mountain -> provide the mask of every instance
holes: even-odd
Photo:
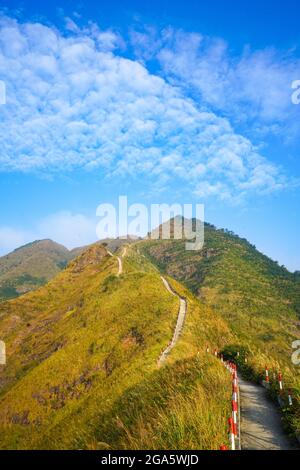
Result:
[[[284,420],[290,431],[300,433],[300,382],[297,366],[292,363],[292,342],[299,337],[299,275],[291,273],[259,252],[247,241],[230,232],[205,224],[205,245],[201,251],[185,251],[185,240],[138,240],[129,245],[119,242],[113,257],[107,252],[109,241],[87,247],[47,284],[18,298],[0,304],[0,323],[1,339],[6,342],[7,363],[0,371],[0,449],[218,449],[221,444],[227,442],[227,418],[230,414],[231,392],[230,376],[217,358],[205,351],[217,349],[227,357],[234,357],[246,377],[260,381],[268,364],[271,380],[271,394],[276,397],[279,389],[272,374],[283,373],[285,387],[282,397],[291,389],[293,396],[293,407],[283,409]],[[158,360],[172,339],[178,315],[179,297],[186,299],[187,311],[183,331],[164,364],[159,366]],[[161,276],[168,281],[174,294],[168,290]],[[119,257],[123,267],[122,274],[118,275]]]
[[[213,225],[205,224],[205,240],[203,249],[194,251],[185,250],[185,240],[149,240],[143,244],[144,253],[164,272],[182,282],[197,296],[216,308],[230,311],[233,317],[235,311],[247,310],[248,314],[264,316],[274,315],[282,313],[288,316],[300,315],[300,300],[299,277],[298,273],[291,273],[285,268],[261,253],[252,244],[229,231],[221,229],[217,230]]]
[[[116,256],[109,256],[104,246],[97,244],[89,247],[50,282],[36,291],[0,304],[0,325],[1,335],[6,344],[7,364],[0,372],[0,449],[17,449],[159,449],[218,449],[221,443],[227,440],[226,418],[230,412],[230,375],[215,357],[206,353],[206,346],[222,348],[231,342],[231,333],[222,319],[199,301],[179,283],[169,279],[173,289],[188,300],[188,314],[180,339],[164,365],[158,367],[158,358],[171,341],[178,314],[179,300],[166,289],[159,272],[140,252],[138,242],[128,247],[123,263],[123,274],[118,276],[118,261]]]
[[[81,254],[87,247],[79,247],[69,250],[66,247],[51,240],[38,240],[18,248],[11,253],[0,258],[0,302],[4,300],[15,298],[24,293],[35,290],[46,283],[67,266],[69,262]],[[107,239],[97,243],[104,243],[110,251],[114,252],[124,244],[132,243],[137,240],[131,236],[127,240],[119,239]]]
[[[261,380],[267,363],[271,374],[277,376],[279,369],[284,372],[286,386],[290,386],[299,398],[300,380],[297,366],[292,363],[293,342],[300,339],[300,281],[298,273],[291,273],[285,268],[261,253],[246,240],[227,230],[217,229],[212,225],[205,223],[205,241],[203,249],[198,251],[186,251],[184,240],[145,240],[140,246],[141,252],[164,273],[181,282],[203,302],[221,316],[231,330],[235,338],[235,344],[231,345],[234,354],[243,350],[248,359],[247,373],[256,380]],[[288,416],[289,424],[300,433],[300,409],[298,400],[295,413]]]
[[[50,240],[41,240],[30,243],[15,250],[11,253],[0,258],[0,300],[12,298],[41,286],[56,275],[60,270],[64,268],[67,264],[77,253],[74,253],[63,246]]]

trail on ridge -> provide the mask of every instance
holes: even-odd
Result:
[[[176,344],[178,340],[183,328],[187,310],[187,302],[184,298],[179,296],[171,287],[167,280],[162,276],[160,276],[166,288],[172,295],[177,296],[180,302],[179,307],[179,311],[177,321],[172,340],[167,347],[161,354],[158,360],[158,365],[162,365],[165,361],[173,348]]]
[[[118,271],[117,276],[120,276],[123,272],[123,267],[122,258],[126,256],[127,252],[127,246],[124,247],[124,248],[121,256],[117,256],[118,264]],[[108,255],[112,257],[116,256],[111,252],[112,251],[107,250]]]

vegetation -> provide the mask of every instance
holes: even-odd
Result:
[[[74,256],[73,252],[63,246],[49,240],[41,240],[26,245],[15,250],[9,254],[0,258],[0,301],[17,297],[20,295],[38,288],[54,277],[58,272],[65,268],[67,264]]]
[[[183,334],[164,367],[158,368],[157,359],[171,339],[178,314],[178,299],[165,289],[158,271],[139,251],[139,244],[131,247],[124,261],[124,274],[117,277],[117,260],[107,255],[105,248],[98,244],[90,247],[53,280],[38,290],[11,301],[0,304],[0,326],[2,337],[7,346],[7,365],[0,373],[0,446],[4,449],[21,449],[146,448],[178,449],[195,448],[218,448],[221,443],[227,441],[226,423],[230,408],[230,376],[217,359],[205,353],[206,344],[224,347],[232,341],[231,334],[224,321],[207,306],[202,305],[186,288],[170,279],[174,288],[188,299],[188,315]]]
[[[276,377],[279,370],[283,373],[285,388],[293,388],[294,406],[283,408],[286,426],[295,432],[300,432],[300,384],[296,367],[291,363],[292,342],[299,337],[299,273],[292,274],[257,251],[255,247],[232,233],[206,224],[205,247],[200,251],[186,251],[183,240],[136,241],[128,247],[123,263],[123,274],[119,277],[117,259],[108,255],[105,247],[122,252],[123,241],[91,245],[45,286],[23,296],[0,304],[0,321],[1,337],[7,344],[8,365],[0,371],[0,448],[8,449],[218,449],[221,443],[227,443],[227,421],[230,411],[231,386],[229,373],[214,356],[205,352],[216,348],[238,363],[245,376],[257,381],[262,380],[266,364],[270,368],[271,394],[275,399],[278,392]],[[160,277],[162,271],[174,289],[187,299],[188,311],[183,333],[164,366],[158,367],[157,360],[172,338],[178,312],[178,299],[167,291]]]
[[[292,343],[295,339],[299,339],[299,311],[300,288],[299,277],[257,251],[255,247],[231,232],[220,230],[206,223],[205,232],[205,245],[201,251],[186,251],[184,241],[170,240],[147,241],[140,244],[140,250],[162,271],[179,280],[184,284],[207,305],[208,305],[225,320],[231,331],[234,338],[232,345],[240,349],[246,348],[248,352],[247,371],[251,369],[252,377],[258,380],[262,379],[266,363],[269,367],[271,375],[277,374],[280,369],[283,373],[286,388],[292,387],[294,395],[294,404],[292,416],[289,415],[289,422],[295,433],[300,433],[300,417],[299,404],[300,386],[298,368],[292,364],[291,357],[293,352]]]
[[[87,247],[80,247],[70,250],[63,246],[50,240],[40,240],[28,244],[17,249],[7,255],[0,258],[0,302],[9,299],[15,298],[25,293],[35,290],[46,283],[57,275],[62,270],[66,268],[69,262],[81,254]],[[113,252],[120,248],[125,243],[134,242],[133,238],[128,241],[119,239],[106,239],[105,244],[109,250]]]

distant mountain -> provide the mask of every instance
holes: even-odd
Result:
[[[23,246],[0,258],[0,300],[2,300],[16,297],[24,293],[35,289],[44,284],[52,278],[67,265],[69,261],[77,255],[78,251],[70,251],[63,246],[50,240],[38,240]]]

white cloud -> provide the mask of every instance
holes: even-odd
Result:
[[[5,226],[0,228],[0,256],[8,253],[16,248],[35,240],[50,239],[65,246],[70,249],[81,246],[87,245],[93,243],[97,240],[96,229],[97,219],[81,214],[73,214],[68,211],[62,211],[48,216],[38,220],[35,226],[30,230],[26,230]]]
[[[73,214],[67,211],[63,211],[49,216],[43,219],[38,223],[37,230],[38,238],[50,238],[64,245],[69,248],[72,248],[92,243],[96,241],[96,220],[88,217],[82,214]]]
[[[21,24],[4,16],[0,21],[0,75],[7,85],[7,104],[0,109],[0,171],[39,171],[43,172],[68,171],[79,168],[96,172],[100,167],[109,175],[143,175],[149,186],[160,181],[175,180],[179,186],[199,194],[199,187],[207,188],[207,195],[213,194],[225,199],[234,199],[250,191],[266,192],[285,187],[287,183],[280,170],[262,157],[248,139],[236,133],[227,119],[221,118],[198,105],[175,86],[148,72],[144,65],[120,56],[114,50],[123,42],[113,31],[100,31],[97,25],[91,23],[84,30],[67,20],[68,34],[65,36],[54,28],[32,23]],[[218,90],[218,76],[213,76],[212,61],[221,61],[226,49],[223,43],[215,42],[206,54],[208,58],[201,66],[206,78],[200,82],[206,87],[205,96],[223,95],[224,83]],[[177,46],[177,63],[172,59],[174,71],[178,75],[190,65],[190,51],[196,60],[202,38],[194,34],[189,39],[189,44],[180,39]],[[165,48],[160,53],[161,62],[167,64],[171,51]],[[265,170],[265,178],[257,178],[257,171],[263,166]],[[172,32],[165,33],[168,42]]]
[[[275,124],[279,121],[285,129],[295,121],[299,122],[297,108],[291,104],[291,83],[300,76],[300,60],[291,50],[284,53],[278,52],[273,47],[262,50],[252,51],[247,45],[241,55],[233,55],[227,43],[222,39],[203,36],[197,33],[188,33],[170,28],[160,31],[150,28],[145,28],[144,32],[131,32],[131,39],[136,55],[143,60],[156,58],[159,62],[165,76],[172,82],[182,87],[191,88],[198,93],[203,101],[218,110],[224,111],[238,122],[243,121],[249,122],[254,119],[260,119],[260,129],[267,123]]]
[[[23,245],[32,241],[31,234],[25,231],[16,229],[6,226],[0,228],[0,256],[1,256],[11,251],[17,247]]]

